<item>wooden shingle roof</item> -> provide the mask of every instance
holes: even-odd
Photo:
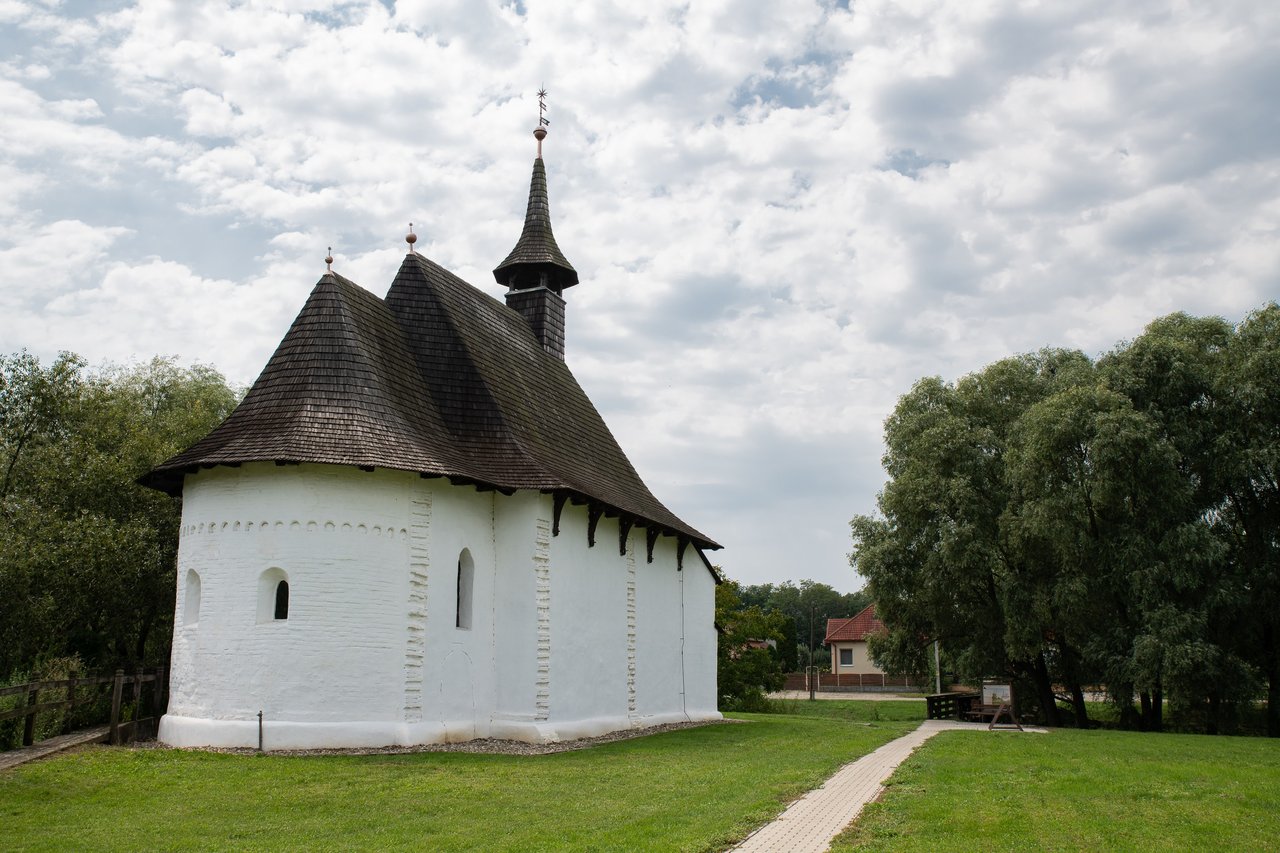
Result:
[[[141,481],[172,494],[180,494],[184,474],[208,466],[256,461],[311,462],[406,470],[505,491],[536,489],[595,505],[644,526],[688,540],[700,548],[719,548],[718,544],[671,513],[644,484],[564,362],[546,353],[521,315],[422,256],[411,252],[404,260],[384,301],[338,274],[324,274],[245,399],[219,427],[185,451],[159,465]]]

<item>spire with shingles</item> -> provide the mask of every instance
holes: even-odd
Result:
[[[566,288],[579,283],[576,271],[560,250],[553,235],[550,218],[546,173],[540,150],[542,140],[546,135],[546,129],[540,126],[534,133],[539,142],[539,153],[534,163],[527,209],[523,230],[514,248],[507,257],[493,272],[496,280],[513,291],[544,287],[558,294]]]

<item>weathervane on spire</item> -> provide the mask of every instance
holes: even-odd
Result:
[[[541,161],[542,155],[542,141],[547,134],[547,128],[550,124],[549,120],[545,117],[547,90],[541,86],[537,93],[539,110],[539,122],[538,127],[534,130],[534,135],[537,141],[537,159]]]

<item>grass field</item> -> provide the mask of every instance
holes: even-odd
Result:
[[[735,715],[749,722],[683,730],[552,756],[508,756],[455,753],[333,757],[241,756],[161,749],[89,749],[0,773],[0,850],[144,849],[719,850],[776,815],[789,800],[823,782],[838,766],[914,728],[924,712],[920,701],[786,701],[778,705],[783,714]],[[1275,849],[1280,835],[1280,740],[1057,729],[1048,735],[948,731],[931,740],[899,769],[882,801],[869,807],[856,827],[839,838],[833,849],[910,851]]]
[[[1098,731],[1057,730],[1047,735],[950,732],[932,738],[897,770],[881,801],[868,807],[855,827],[838,838],[834,851],[1163,850],[1267,850],[1280,846],[1280,740]]]
[[[722,848],[777,814],[788,800],[819,784],[840,765],[912,729],[923,714],[918,702],[913,717],[891,703],[802,703],[869,706],[849,710],[805,709],[791,715],[740,715],[749,722],[688,729],[556,755],[509,756],[456,753],[327,757],[242,756],[162,749],[92,749],[30,764],[0,775],[0,850],[372,849],[463,850],[702,850]]]

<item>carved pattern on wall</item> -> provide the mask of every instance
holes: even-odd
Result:
[[[537,670],[536,679],[535,714],[537,721],[548,720],[550,711],[551,605],[550,559],[551,521],[539,518],[536,524],[534,563],[535,581],[535,597],[537,614],[536,655]]]
[[[225,533],[258,533],[288,529],[294,531],[305,529],[308,533],[317,532],[369,535],[406,540],[409,534],[407,528],[359,522],[344,522],[294,519],[288,520],[245,520],[210,521],[183,525],[179,533],[184,536]]]
[[[628,715],[635,716],[637,709],[636,678],[637,623],[636,590],[636,566],[635,549],[628,540],[626,551],[627,582],[626,593],[627,668]]]
[[[404,717],[407,722],[420,722],[423,716],[422,705],[422,692],[427,613],[430,530],[432,508],[432,495],[424,489],[419,491],[413,499],[411,512],[409,568],[409,589],[405,662]]]

